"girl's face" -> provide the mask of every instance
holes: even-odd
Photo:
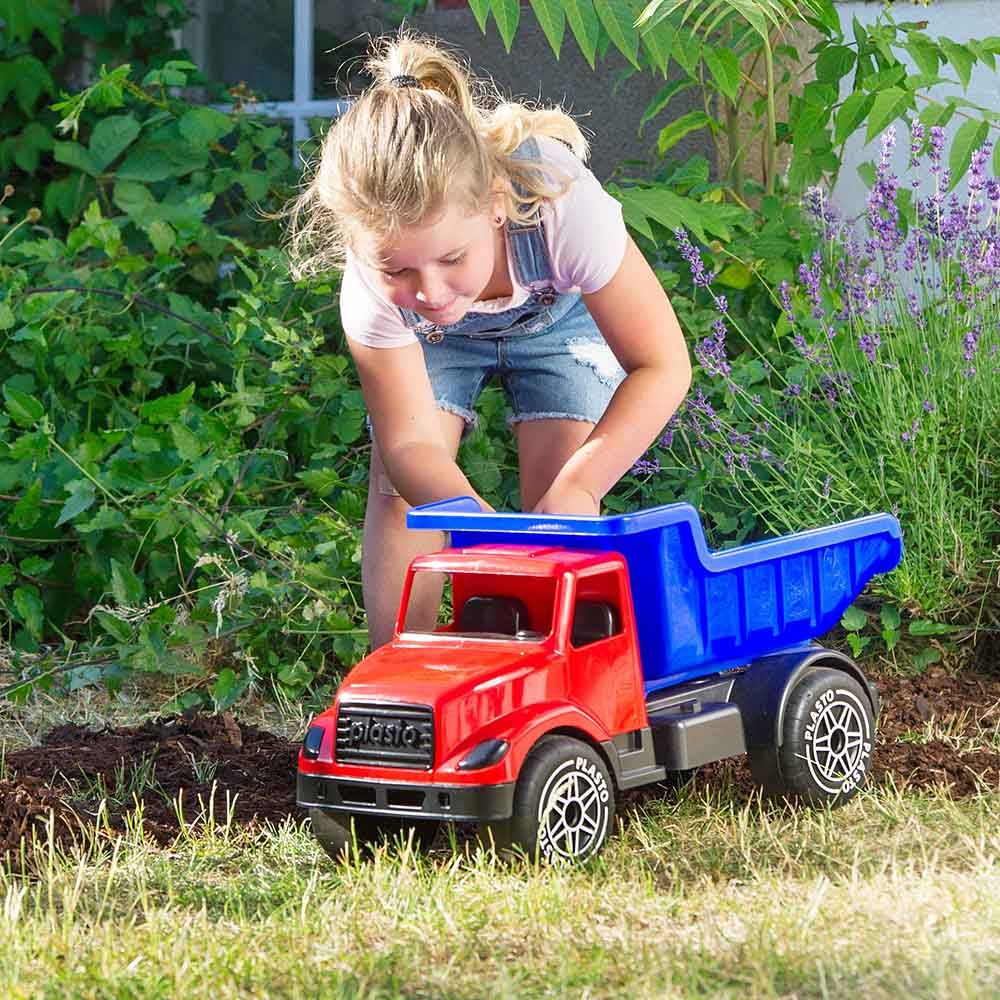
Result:
[[[438,325],[445,326],[460,321],[489,285],[496,269],[506,265],[504,240],[492,212],[470,214],[456,202],[434,221],[402,229],[399,233],[381,240],[366,234],[359,234],[357,248],[379,288],[392,304],[412,311]]]

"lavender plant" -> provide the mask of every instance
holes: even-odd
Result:
[[[660,442],[634,472],[648,476],[672,462],[704,484],[704,496],[749,509],[768,532],[796,530],[880,510],[896,512],[903,525],[907,551],[901,567],[884,582],[888,595],[911,612],[974,622],[989,586],[989,563],[1000,537],[997,522],[1000,494],[997,470],[1000,385],[997,380],[1000,314],[1000,182],[986,175],[989,145],[976,150],[967,175],[965,195],[952,194],[948,168],[942,164],[944,132],[915,123],[911,134],[910,169],[928,155],[933,189],[924,193],[916,179],[905,189],[889,165],[897,134],[888,128],[865,214],[856,220],[840,220],[820,189],[810,190],[805,208],[817,225],[817,251],[798,268],[798,280],[772,290],[781,310],[770,351],[748,337],[713,284],[714,276],[682,228],[674,234],[696,285],[710,298],[718,315],[711,330],[694,348],[699,371],[690,397]]]

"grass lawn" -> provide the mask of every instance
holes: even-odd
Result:
[[[96,840],[74,857],[48,851],[34,880],[0,874],[0,997],[472,997],[749,996],[982,997],[1000,990],[1000,794],[994,791],[956,801],[938,793],[899,793],[890,786],[867,792],[838,812],[766,806],[725,785],[690,789],[646,804],[623,818],[623,828],[600,859],[579,869],[546,869],[445,848],[421,859],[402,846],[337,869],[296,823],[255,832],[211,822],[197,833],[187,830],[164,850],[132,830],[123,837]]]

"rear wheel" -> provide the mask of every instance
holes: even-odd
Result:
[[[509,822],[491,825],[484,831],[483,839],[499,849],[514,847],[523,851],[532,859],[538,858],[547,862],[581,861],[598,853],[603,847],[611,831],[615,808],[613,783],[603,758],[591,746],[573,738],[555,735],[542,738],[525,760],[516,786],[513,814]]]
[[[364,815],[334,814],[318,808],[310,808],[309,814],[313,831],[322,848],[336,862],[341,862],[349,857],[356,843],[359,852],[365,853],[383,843],[409,840],[412,833],[412,842],[415,849],[422,851],[429,849],[435,838],[440,825],[437,820],[407,821],[396,818]]]
[[[796,684],[789,696],[782,725],[782,746],[752,747],[748,755],[752,775],[769,794],[796,798],[814,804],[841,804],[851,798],[866,781],[871,767],[875,722],[870,699],[857,679],[841,670],[818,667],[807,672]]]

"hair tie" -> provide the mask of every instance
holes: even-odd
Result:
[[[395,88],[413,87],[420,89],[421,85],[420,81],[415,77],[411,75],[397,75],[389,80],[389,85]]]

